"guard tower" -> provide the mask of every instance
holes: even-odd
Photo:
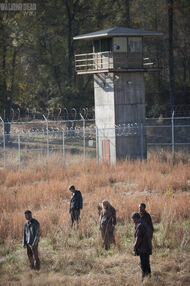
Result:
[[[145,99],[144,72],[158,71],[159,69],[148,58],[144,58],[143,47],[143,38],[147,36],[161,36],[163,33],[133,29],[122,27],[116,27],[108,29],[81,35],[74,37],[74,40],[91,40],[93,44],[93,48],[92,53],[82,54],[75,55],[75,67],[78,75],[87,74],[94,74],[94,80],[95,114],[96,126],[98,131],[97,142],[97,155],[99,160],[107,160],[114,164],[117,159],[124,159],[127,157],[133,159],[139,158],[144,159],[147,155],[146,138],[145,131],[142,127],[145,121]]]

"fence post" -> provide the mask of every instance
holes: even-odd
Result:
[[[174,127],[175,129],[174,116],[175,115],[174,112],[173,110],[172,115],[171,122],[172,120],[171,124],[172,122],[172,159],[174,159],[175,151],[175,132]]]
[[[84,163],[86,160],[86,149],[85,134],[85,120],[81,113],[80,112],[81,119],[82,117],[83,125],[83,157],[84,155],[83,159],[84,157]]]
[[[20,135],[18,135],[18,158],[19,170],[21,166],[21,155],[20,142]]]
[[[99,164],[99,143],[98,132],[98,128],[96,125],[96,160]]]
[[[3,119],[1,118],[3,117],[0,117],[1,123],[2,121],[3,129],[3,152],[4,156],[3,154],[4,160],[4,169],[6,166],[6,147],[5,132],[5,123]]]
[[[46,123],[46,139],[47,145],[46,143],[47,147],[47,161],[49,161],[49,136],[48,121],[47,119],[44,114],[43,117],[45,119]]]
[[[63,151],[63,165],[65,165],[65,158],[66,160],[65,155],[65,142],[64,133],[64,129],[62,133],[62,137]]]
[[[144,133],[143,126],[144,128],[143,123],[141,123],[140,126],[140,141],[141,155],[141,160],[143,160],[144,148],[144,140],[143,142],[144,138],[143,137]]]

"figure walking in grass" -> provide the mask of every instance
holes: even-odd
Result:
[[[142,280],[143,280],[145,276],[151,276],[150,260],[150,256],[152,253],[152,245],[151,241],[152,237],[152,232],[146,223],[141,218],[139,213],[132,213],[131,217],[135,225],[134,237],[135,237],[134,251],[134,255],[136,255],[140,256],[140,262],[142,273]]]
[[[80,191],[75,189],[75,186],[71,186],[69,189],[72,193],[71,199],[70,202],[70,207],[69,211],[71,216],[71,225],[72,227],[75,221],[77,221],[77,227],[79,222],[80,216],[80,211],[83,207],[83,200],[82,195]]]
[[[142,202],[139,206],[139,210],[141,219],[147,224],[150,229],[152,233],[152,238],[153,236],[154,229],[152,221],[150,214],[146,211],[146,205],[143,203]]]
[[[102,209],[100,213],[100,229],[103,241],[103,245],[106,250],[110,249],[110,245],[111,243],[115,244],[114,229],[115,229],[116,221],[116,211],[113,207],[108,201],[104,200],[102,203]]]
[[[40,238],[40,225],[38,221],[36,219],[32,218],[32,213],[30,210],[26,210],[24,214],[27,221],[26,221],[24,225],[23,238],[23,247],[26,247],[27,249],[27,253],[29,260],[30,264],[30,268],[33,269],[39,270],[40,268],[40,260],[38,256],[38,245]],[[35,260],[35,264],[34,262]]]

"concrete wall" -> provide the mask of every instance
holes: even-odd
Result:
[[[98,146],[99,160],[102,160],[103,154],[103,145],[102,140],[109,140],[110,146],[110,162],[115,164],[116,158],[116,146],[115,129],[114,131],[115,125],[115,114],[114,91],[114,84],[113,82],[114,78],[112,73],[107,74],[103,74],[94,75],[94,87],[95,109],[95,113],[96,125],[98,129]]]
[[[144,77],[143,72],[125,73],[119,73],[115,75],[116,80],[114,82],[115,105],[115,120],[116,124],[119,124],[133,122],[144,122],[145,118],[145,96]]]
[[[117,160],[129,158],[130,159],[146,159],[147,157],[146,137],[145,134],[142,133],[141,127],[139,127],[139,129],[136,135],[126,136],[117,136],[116,139],[116,147],[117,145],[116,152],[116,156]]]
[[[123,159],[127,157],[132,159],[141,158],[141,159],[146,158],[146,145],[145,130],[141,129],[141,125],[145,120],[145,97],[144,76],[142,72],[118,73],[115,81],[114,87],[115,103],[115,119],[116,125],[120,125],[130,123],[134,126],[136,122],[136,125],[140,127],[132,129],[131,135],[125,136],[116,136],[116,155],[117,159]]]
[[[146,158],[146,139],[144,130],[139,127],[134,132],[134,129],[131,134],[116,136],[115,129],[115,125],[128,124],[128,123],[135,124],[135,123],[139,126],[145,121],[145,97],[144,78],[143,73],[140,72],[128,73],[121,72],[116,74],[110,73],[105,73],[94,75],[95,112],[96,121],[96,125],[98,129],[98,147],[99,159],[102,160],[104,150],[102,140],[109,140],[110,150],[110,162],[115,163],[116,159],[124,159],[128,157],[132,159],[141,158]]]

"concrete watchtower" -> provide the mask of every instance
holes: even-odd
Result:
[[[146,36],[161,36],[162,33],[119,27],[115,27],[109,29],[81,35],[74,37],[74,40],[93,40],[93,49],[92,53],[84,54],[79,54],[75,56],[75,65],[77,74],[94,74],[94,80],[95,112],[96,126],[98,129],[98,140],[97,144],[98,156],[99,160],[107,160],[114,164],[117,159],[124,159],[128,157],[132,159],[139,158],[146,158],[147,153],[145,132],[134,132],[124,133],[117,137],[118,126],[131,129],[131,126],[142,126],[145,120],[145,99],[144,72],[159,70],[150,62],[148,58],[144,59],[143,48],[143,38]]]

